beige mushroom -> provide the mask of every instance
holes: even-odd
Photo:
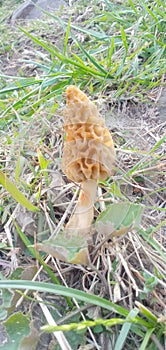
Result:
[[[77,204],[73,215],[70,219],[65,228],[73,233],[87,235],[90,230],[94,215],[94,203],[96,196],[96,192],[98,180],[104,180],[111,175],[113,168],[115,157],[115,151],[113,141],[110,133],[106,127],[104,121],[100,116],[96,106],[80,89],[75,86],[69,86],[66,91],[67,106],[64,112],[64,119],[65,117],[64,127],[66,134],[64,145],[62,161],[62,170],[69,180],[80,184],[80,192]]]

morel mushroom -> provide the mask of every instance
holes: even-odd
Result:
[[[90,229],[94,215],[94,210],[93,208],[96,195],[97,183],[99,179],[104,180],[111,175],[114,163],[115,153],[113,141],[109,131],[106,127],[104,121],[100,116],[96,106],[80,89],[75,86],[69,86],[66,91],[67,106],[64,112],[65,122],[64,127],[66,134],[66,139],[64,143],[62,162],[62,169],[68,178],[70,180],[80,184],[81,189],[76,207],[73,215],[66,226],[66,228],[87,235]]]

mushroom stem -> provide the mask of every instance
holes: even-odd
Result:
[[[80,233],[80,232],[85,235],[90,231],[90,227],[93,220],[94,214],[94,208],[93,208],[96,195],[97,185],[97,181],[89,179],[84,181],[81,184],[81,188],[77,204],[73,215],[70,219],[66,226],[67,231],[69,229],[76,230],[76,232]]]

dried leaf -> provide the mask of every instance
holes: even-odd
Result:
[[[121,291],[119,283],[118,282],[114,285],[113,290],[113,299],[114,303],[116,303],[121,300]]]

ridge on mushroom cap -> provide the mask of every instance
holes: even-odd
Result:
[[[77,87],[73,85],[71,85],[66,89],[66,93],[67,105],[70,105],[71,103],[75,103],[83,101],[89,101],[89,99],[84,92],[83,92]]]

